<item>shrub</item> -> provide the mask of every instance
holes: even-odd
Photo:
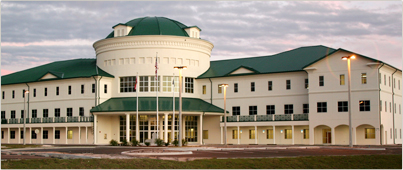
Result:
[[[156,139],[155,140],[155,144],[156,142],[157,146],[161,147],[159,146],[163,146],[164,142],[162,139],[158,138]]]
[[[174,146],[178,146],[179,143],[178,140],[175,139],[172,143]]]
[[[109,143],[110,143],[110,145],[114,146],[118,146],[118,142],[117,141],[112,139]]]
[[[123,139],[122,142],[122,146],[128,146],[129,144],[127,140],[125,139]]]
[[[165,143],[165,146],[168,146],[169,144],[169,142]]]
[[[150,146],[150,142],[145,142],[143,143],[147,146]]]
[[[139,141],[135,140],[137,139],[132,139],[131,144],[132,142],[132,146],[138,146],[139,145]]]
[[[182,139],[182,146],[186,146],[188,142],[186,139]]]

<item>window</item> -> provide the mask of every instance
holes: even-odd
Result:
[[[375,128],[365,128],[365,139],[375,139]]]
[[[160,91],[160,76],[158,76],[158,80],[156,80],[155,76],[150,76],[150,92],[156,92],[157,90]]]
[[[255,130],[254,129],[250,129],[249,132],[249,139],[255,139]]]
[[[33,97],[36,97],[36,88],[34,88],[33,91]]]
[[[206,85],[203,85],[202,88],[202,94],[206,94]]]
[[[43,109],[43,117],[48,117],[48,109]]]
[[[10,131],[10,137],[11,139],[15,139],[15,131]]]
[[[1,119],[5,119],[5,111],[1,111]]]
[[[72,109],[73,108],[67,108],[67,115],[68,117],[72,117],[73,112]]]
[[[22,92],[22,98],[25,98],[25,91],[27,90],[23,89]]]
[[[348,101],[339,101],[338,104],[338,112],[348,112]]]
[[[396,79],[394,77],[393,82],[393,88],[396,88]]]
[[[385,101],[385,112],[387,112],[387,101]]]
[[[104,84],[104,93],[107,94],[107,84]]]
[[[284,107],[284,113],[287,114],[293,114],[293,104],[285,104]]]
[[[81,87],[81,94],[84,94],[84,84],[82,84]]]
[[[272,81],[268,81],[268,91],[272,91],[273,90],[273,86]]]
[[[303,113],[309,113],[309,104],[303,104]]]
[[[286,88],[287,90],[291,89],[291,80],[286,80]]]
[[[172,77],[174,76],[164,76],[163,79],[162,86],[163,92],[172,92],[173,83],[172,81]]]
[[[386,87],[386,73],[384,76],[384,84]]]
[[[400,91],[400,80],[398,80],[398,88]]]
[[[60,108],[55,108],[55,113],[54,111],[55,117],[60,117]]]
[[[394,103],[394,108],[393,108],[395,115],[396,113],[396,103]]]
[[[234,83],[234,93],[237,93],[238,91],[238,83]]]
[[[32,109],[32,118],[37,118],[37,109]]]
[[[309,139],[309,129],[303,129],[303,139]]]
[[[379,106],[379,110],[382,111],[382,100],[380,100]]]
[[[45,130],[43,132],[43,139],[48,139],[48,132],[49,131]]]
[[[222,92],[222,88],[224,87],[220,87],[220,84],[218,84],[218,94],[221,94]]]
[[[12,97],[14,100],[15,96],[15,91],[13,89],[12,93]]]
[[[47,88],[44,88],[44,96],[47,96]]]
[[[2,91],[2,99],[5,99],[5,91]]]
[[[390,139],[392,139],[392,128],[390,128]]]
[[[292,139],[292,130],[290,129],[285,129],[285,139]]]
[[[16,116],[15,110],[11,110],[11,117],[13,120]]]
[[[24,110],[21,110],[21,118],[24,118]]]
[[[319,76],[319,86],[324,86],[324,76]]]
[[[136,81],[136,77],[134,76],[130,76],[132,77],[120,77],[120,91],[121,93],[132,92],[136,92],[135,87]],[[92,90],[95,91],[95,89]]]
[[[198,117],[196,116],[185,116],[185,140],[186,138],[188,142],[197,142],[197,138],[199,137],[198,128]]]
[[[203,139],[208,139],[208,130],[203,130]]]
[[[73,131],[72,130],[68,130],[67,135],[67,139],[73,139]]]
[[[232,130],[232,139],[238,139],[238,130]]]
[[[267,105],[266,108],[266,114],[268,115],[275,114],[275,105]]]
[[[360,111],[370,111],[370,101],[368,100],[360,100],[359,103]]]
[[[95,84],[92,84],[92,93],[95,93],[95,86],[96,88]]]
[[[1,131],[1,138],[4,139],[4,131]]]
[[[305,89],[308,89],[309,87],[309,80],[307,79],[305,79]]]
[[[322,113],[327,112],[327,102],[317,102],[317,111],[318,113]]]
[[[269,139],[273,139],[273,129],[267,129],[267,133],[266,138]]]
[[[148,76],[140,76],[140,92],[148,92],[148,84],[149,84],[148,80]]]
[[[58,97],[59,93],[59,87],[56,87],[56,94]]]
[[[251,92],[254,92],[255,90],[255,82],[251,82]]]
[[[60,139],[60,130],[55,130],[55,139]]]
[[[23,139],[24,137],[24,131],[20,131],[20,138]]]
[[[391,77],[389,75],[388,79],[389,77],[389,88],[391,85]]]
[[[233,107],[232,108],[232,114],[233,116],[238,115],[240,115],[240,106],[235,106]]]
[[[84,107],[80,107],[79,110],[79,116],[84,116]]]
[[[366,73],[361,73],[361,84],[367,84],[367,77]]]
[[[33,129],[31,132],[31,139],[37,139],[37,135]]]
[[[257,115],[257,106],[249,106],[249,115]]]
[[[381,84],[381,75],[383,74],[379,73],[379,84]]]
[[[185,93],[193,93],[193,84],[194,86],[193,82],[194,80],[195,79],[191,78],[186,77],[185,80]]]

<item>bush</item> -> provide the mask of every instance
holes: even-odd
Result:
[[[169,142],[165,143],[165,146],[168,146],[169,144]]]
[[[158,138],[156,140],[155,138],[155,143],[156,143],[158,147],[163,146],[164,142],[162,139]]]
[[[188,142],[186,139],[182,139],[182,146],[186,146]]]
[[[121,144],[123,145],[121,146],[128,146],[129,144],[127,140],[125,139],[123,139]]]
[[[137,139],[132,139],[131,144],[132,142],[132,146],[138,146],[139,145],[139,141],[135,140]]]
[[[147,146],[150,146],[150,142],[145,142],[143,143]]]
[[[112,139],[109,143],[110,143],[110,145],[114,146],[118,146],[118,142],[117,141]]]
[[[175,139],[172,143],[174,146],[178,146],[179,143],[178,140]]]

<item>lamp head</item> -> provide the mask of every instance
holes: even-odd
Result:
[[[350,55],[352,56],[344,56],[343,55],[342,60],[352,59],[355,59],[357,57],[354,55]]]
[[[29,93],[29,91],[27,90],[23,93]]]
[[[187,66],[175,66],[174,69],[187,69]]]
[[[228,87],[228,84],[219,84],[219,87]]]

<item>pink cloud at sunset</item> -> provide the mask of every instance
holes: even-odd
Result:
[[[2,76],[13,73],[13,71],[2,69],[1,70],[1,74]]]

